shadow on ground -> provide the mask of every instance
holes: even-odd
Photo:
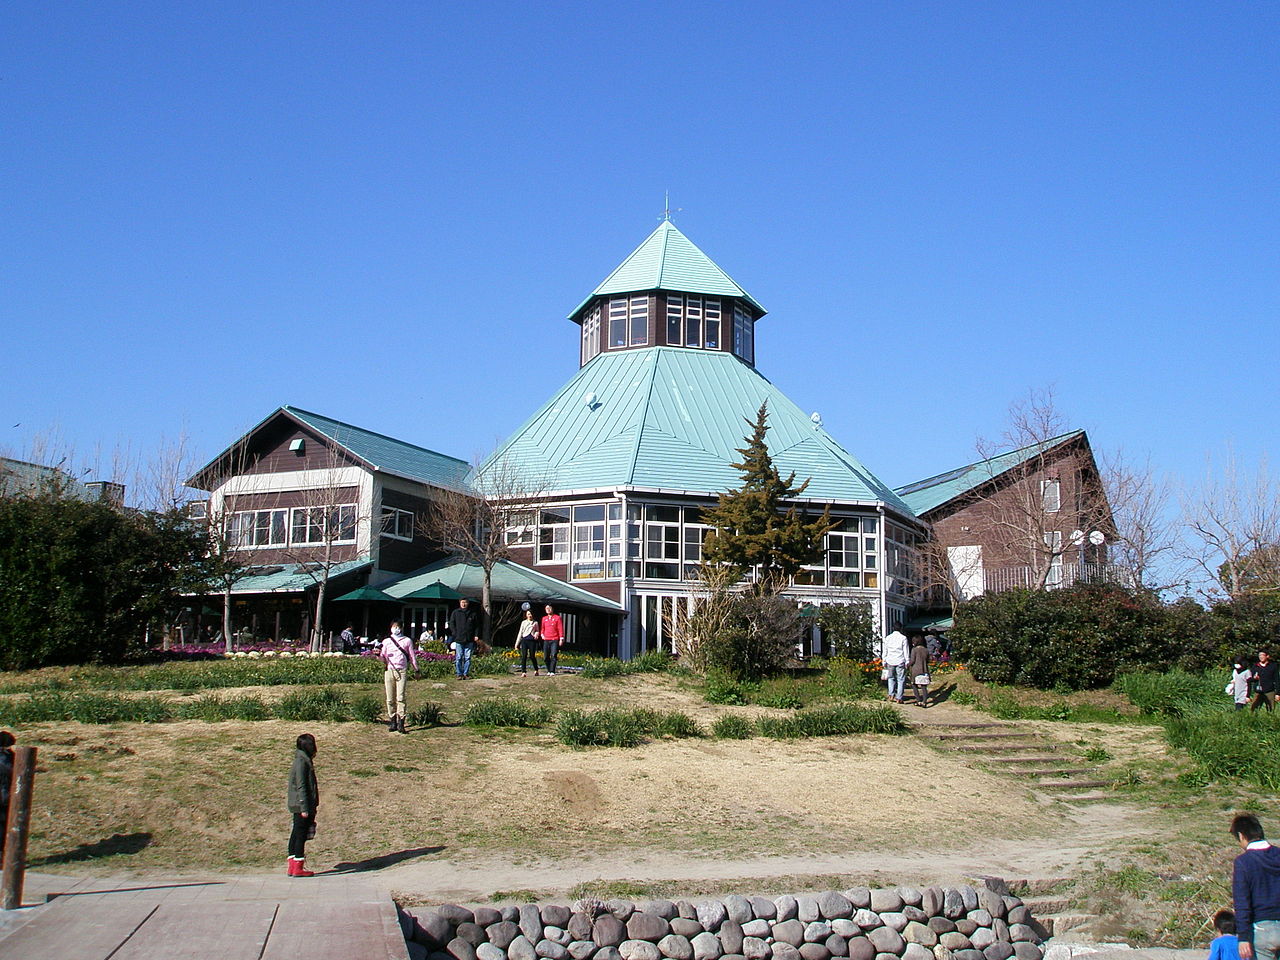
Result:
[[[129,855],[139,853],[149,845],[152,839],[152,833],[115,834],[105,839],[81,845],[66,852],[54,854],[28,861],[27,867],[38,867],[87,861],[115,855]]]
[[[441,852],[447,848],[443,846],[432,846],[405,850],[373,857],[360,861],[339,863],[322,873],[329,874],[356,873],[383,869],[414,858]]]

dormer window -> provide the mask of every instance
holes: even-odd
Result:
[[[582,339],[581,366],[585,364],[599,354],[601,348],[600,343],[600,330],[601,310],[599,304],[583,316],[582,327]]]

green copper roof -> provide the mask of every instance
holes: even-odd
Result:
[[[232,594],[278,593],[302,592],[316,586],[319,573],[309,573],[296,563],[275,564],[252,567],[248,575],[237,581],[232,589]],[[372,558],[364,557],[336,564],[329,570],[329,583],[331,590],[337,578],[372,565]]]
[[[1071,432],[970,464],[930,478],[897,488],[895,492],[901,496],[916,514],[920,516],[993,479],[1036,456],[1083,435],[1083,429]]]
[[[775,464],[784,475],[794,470],[798,481],[811,478],[806,499],[885,504],[910,517],[906,504],[768,380],[729,353],[682,348],[654,347],[603,353],[592,360],[575,375],[480,468],[481,484],[486,471],[517,472],[532,487],[544,492],[626,487],[649,488],[708,495],[739,486],[742,474],[733,468],[761,402],[767,402],[769,415],[767,443]]]
[[[511,561],[499,561],[492,570],[491,591],[494,599],[508,601],[529,601],[533,603],[565,603],[617,613],[623,609],[616,603]],[[379,584],[379,588],[393,598],[404,599],[415,591],[438,581],[475,600],[480,599],[483,583],[483,571],[478,563],[454,559],[445,559],[418,570],[392,583]]]
[[[731,279],[724,271],[686,237],[668,220],[664,220],[569,316],[574,317],[596,296],[662,289],[681,292],[743,298],[763,314],[764,308]]]
[[[291,406],[284,406],[283,411],[323,434],[377,470],[440,487],[462,488],[469,466],[465,461]]]

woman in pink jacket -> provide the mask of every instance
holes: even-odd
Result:
[[[545,608],[545,614],[541,620],[539,631],[543,642],[544,659],[548,676],[556,676],[557,669],[558,649],[563,646],[564,638],[564,631],[561,616],[555,613],[553,607],[548,604]]]

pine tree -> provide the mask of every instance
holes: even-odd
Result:
[[[788,503],[802,495],[809,485],[808,479],[796,487],[794,471],[784,480],[774,465],[766,444],[767,425],[767,404],[761,404],[750,435],[746,440],[746,447],[737,449],[743,460],[731,465],[743,473],[742,487],[720,494],[718,506],[704,512],[705,522],[714,527],[704,547],[704,563],[727,564],[743,572],[753,569],[783,577],[792,577],[806,564],[819,562],[823,554],[825,535],[832,527],[827,509],[814,520]]]

